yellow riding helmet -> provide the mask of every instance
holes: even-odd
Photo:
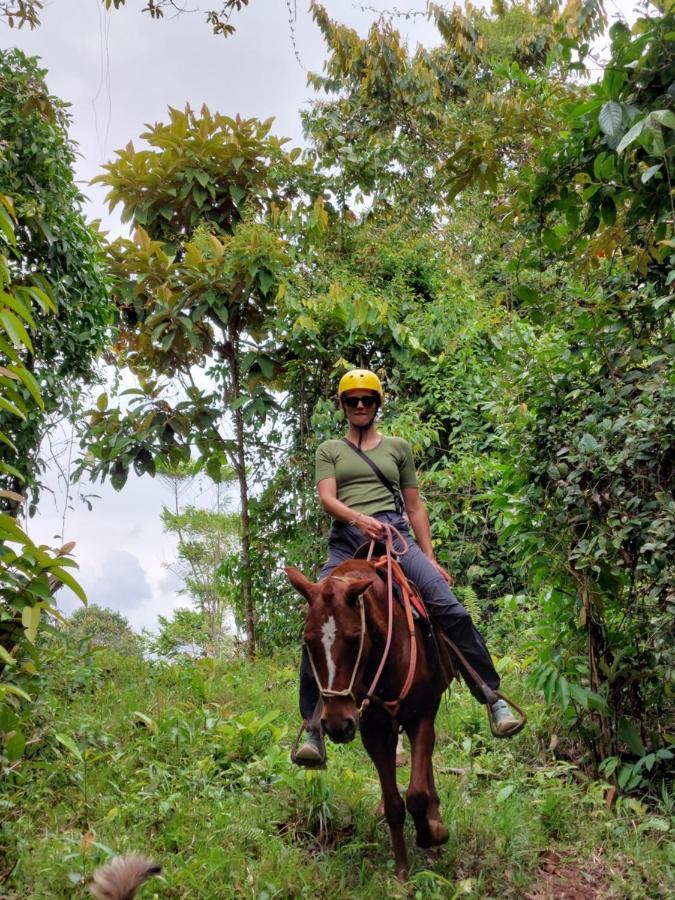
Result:
[[[340,380],[338,388],[338,396],[340,399],[345,392],[357,389],[367,389],[378,393],[381,404],[384,399],[384,392],[380,381],[377,375],[372,371],[365,369],[355,369],[346,373]]]

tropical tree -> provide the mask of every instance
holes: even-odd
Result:
[[[20,309],[8,306],[3,313],[3,325],[14,341],[15,352],[43,401],[29,407],[21,418],[5,408],[0,409],[0,429],[11,439],[11,446],[5,443],[0,451],[3,464],[0,487],[26,494],[31,514],[37,502],[41,472],[44,466],[40,449],[42,441],[59,418],[77,416],[82,389],[97,379],[97,360],[108,339],[114,313],[103,272],[99,236],[86,224],[82,210],[83,198],[75,182],[73,170],[76,148],[67,135],[69,120],[64,103],[49,94],[38,62],[17,50],[0,51],[0,125],[2,141],[0,152],[0,192],[12,198],[15,223],[12,251],[6,258],[10,278],[18,292],[25,288],[37,301],[29,323]],[[3,499],[2,508],[13,510],[12,498]],[[28,383],[19,388],[26,398],[30,397]],[[26,341],[25,325],[32,327],[31,341]],[[53,309],[46,308],[45,294],[50,294]]]
[[[67,585],[86,603],[86,596],[68,569],[76,565],[69,555],[74,546],[71,542],[55,551],[33,542],[17,521],[16,516],[0,511],[0,733],[2,754],[13,761],[21,757],[26,742],[15,710],[22,701],[30,702],[31,696],[26,690],[40,661],[36,647],[39,625],[46,620],[61,618],[54,603],[54,591],[62,584]],[[31,332],[35,329],[34,307],[38,306],[44,315],[56,311],[49,284],[44,278],[25,274],[17,284],[11,277],[20,256],[15,236],[16,218],[12,200],[0,194],[0,406],[4,412],[24,422],[33,404],[42,409],[44,402],[34,377],[24,364],[23,357],[33,351]],[[2,488],[0,495],[17,509],[23,502],[23,494]],[[2,461],[0,470],[22,483],[23,475],[15,465]],[[0,431],[0,441],[15,453],[16,448],[8,435]]]
[[[578,104],[567,107],[563,136],[542,151],[520,218],[528,238],[517,260],[515,301],[531,326],[513,333],[518,350],[504,369],[515,389],[502,433],[519,452],[510,457],[496,503],[501,512],[502,539],[529,564],[534,582],[548,585],[545,650],[537,678],[549,698],[557,698],[573,720],[581,721],[590,706],[592,719],[586,735],[609,772],[625,752],[652,766],[667,759],[666,712],[673,666],[672,646],[663,631],[672,616],[675,525],[673,449],[673,315],[672,272],[674,243],[672,195],[675,147],[675,114],[669,88],[675,59],[671,37],[675,21],[671,9],[647,12],[630,31],[622,22],[611,27],[611,57],[604,75]],[[638,784],[645,770],[636,764],[621,768],[620,786]]]
[[[176,608],[170,617],[158,616],[159,633],[155,635],[145,634],[145,643],[150,651],[162,657],[174,658],[183,654],[206,656],[213,653],[222,635],[213,633],[212,622],[205,611],[186,608]]]
[[[67,632],[70,639],[78,642],[86,639],[92,646],[109,648],[120,654],[128,656],[138,655],[141,651],[141,645],[139,637],[133,631],[129,622],[120,612],[94,604],[79,608],[69,616]]]
[[[274,337],[269,330],[269,316],[282,292],[292,250],[279,228],[293,217],[287,206],[298,191],[298,179],[306,171],[295,162],[300,151],[284,152],[282,141],[270,136],[271,122],[225,117],[203,108],[199,113],[170,109],[168,123],[155,125],[142,136],[150,148],[137,151],[131,142],[97,180],[109,187],[109,204],[121,207],[123,220],[135,227],[133,240],[121,239],[111,245],[109,255],[120,319],[118,359],[138,376],[140,386],[127,409],[109,409],[104,395],[93,414],[88,464],[94,475],[110,475],[115,488],[123,487],[130,464],[140,473],[155,473],[156,460],[187,461],[193,447],[211,479],[219,481],[226,463],[234,471],[239,486],[242,581],[249,652],[254,653],[254,605],[250,569],[249,478],[250,449],[266,450],[265,422],[277,405],[268,388],[278,371]]]
[[[40,17],[44,4],[41,0],[0,0],[0,19],[4,19],[9,26],[21,28],[26,25],[32,29],[40,25]],[[229,22],[233,12],[239,12],[249,4],[250,0],[223,0],[222,4],[218,7],[203,11],[207,22],[211,26],[214,34],[226,37],[235,32],[235,27]],[[163,18],[166,10],[173,14],[179,14],[187,11],[174,0],[149,0],[143,10],[156,20]],[[100,0],[107,10],[113,8],[118,9],[126,4],[126,0]]]
[[[223,631],[223,621],[226,611],[234,608],[233,598],[229,596],[221,573],[223,564],[228,557],[238,553],[239,547],[239,520],[237,515],[228,512],[222,484],[215,485],[216,493],[215,502],[212,508],[203,508],[181,503],[181,491],[198,476],[198,466],[192,463],[187,466],[181,465],[173,467],[162,464],[160,478],[171,486],[173,493],[173,508],[162,507],[162,520],[165,530],[177,537],[177,561],[168,568],[184,582],[180,592],[190,597],[203,618],[209,626],[212,643],[216,643]]]

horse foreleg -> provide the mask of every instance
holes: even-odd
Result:
[[[441,818],[439,807],[440,803],[439,796],[436,789],[433,768],[433,757],[430,755],[428,763],[428,781],[430,788],[430,801],[428,811],[429,827],[434,835],[436,844],[439,845],[448,841],[449,833]]]
[[[390,729],[379,724],[371,728],[362,727],[362,737],[364,745],[377,770],[381,786],[384,805],[384,814],[390,829],[397,877],[404,881],[407,877],[408,863],[403,828],[405,817],[405,805],[397,787],[395,757],[396,737]]]
[[[448,838],[448,832],[440,818],[438,797],[433,779],[432,758],[435,741],[434,721],[432,717],[423,717],[407,730],[411,741],[412,760],[411,765],[411,777],[409,787],[406,793],[406,805],[415,822],[418,846],[425,848],[445,843]]]

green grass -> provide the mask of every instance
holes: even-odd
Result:
[[[90,873],[113,854],[141,850],[163,865],[163,875],[142,888],[141,898],[313,897],[522,898],[536,877],[542,853],[552,848],[582,862],[600,851],[616,898],[668,897],[675,891],[667,856],[674,848],[668,833],[650,827],[650,813],[638,804],[621,803],[619,812],[605,809],[605,785],[588,780],[574,764],[555,759],[549,748],[552,728],[543,705],[526,691],[517,671],[508,676],[509,688],[526,702],[531,720],[525,732],[510,742],[493,740],[483,712],[464,689],[455,689],[439,715],[435,762],[443,815],[451,833],[447,846],[430,854],[416,849],[410,822],[406,827],[411,863],[411,882],[401,886],[393,876],[388,829],[372,815],[380,796],[375,772],[359,741],[345,747],[329,746],[329,769],[311,774],[289,764],[288,750],[298,728],[296,662],[292,654],[261,661],[197,662],[170,666],[98,655],[88,667],[66,652],[52,661],[32,707],[27,758],[5,775],[1,792],[0,897],[9,898],[85,897]],[[404,786],[408,769],[402,769],[399,782]]]

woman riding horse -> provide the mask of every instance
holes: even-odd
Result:
[[[343,376],[338,386],[338,398],[349,424],[347,440],[327,440],[318,447],[316,455],[316,480],[320,502],[333,519],[329,540],[329,555],[318,580],[326,579],[339,563],[351,558],[364,541],[385,539],[385,524],[393,525],[408,543],[408,552],[398,560],[408,579],[417,585],[431,617],[444,631],[475,671],[492,690],[498,690],[500,682],[484,640],[474,625],[469,614],[450,589],[451,577],[435,559],[426,509],[421,499],[410,446],[404,439],[379,434],[374,421],[385,397],[378,376],[370,370],[354,369]],[[319,698],[319,690],[305,649],[303,653],[300,676],[300,712],[307,724],[312,720]],[[522,723],[503,699],[499,699],[490,709],[493,732],[501,737],[510,737],[521,729]],[[314,766],[324,761],[320,734],[310,726],[294,757],[299,765]],[[486,702],[482,692],[459,662],[459,668],[474,697],[482,703]],[[397,508],[396,494],[401,495],[416,540],[411,537],[407,523]]]

